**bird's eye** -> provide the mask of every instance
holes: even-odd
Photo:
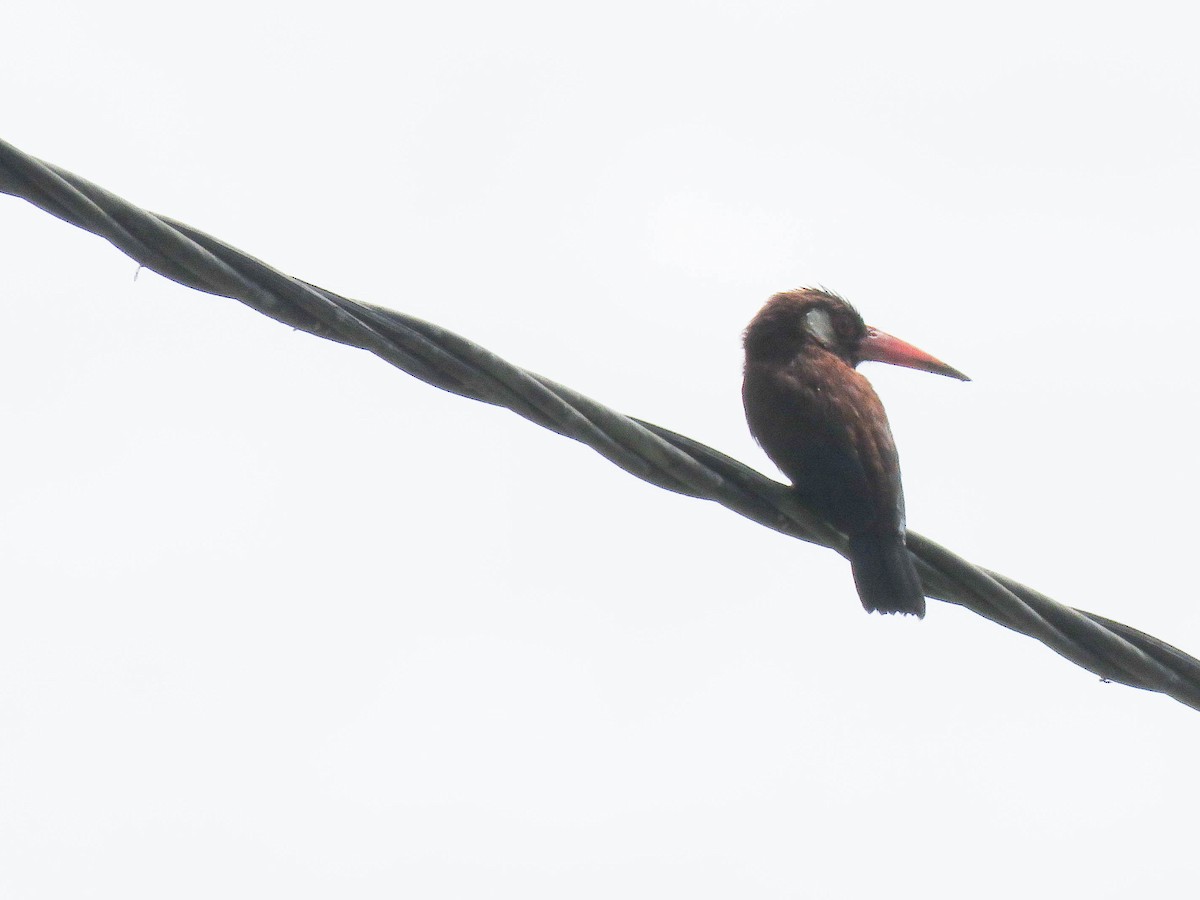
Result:
[[[837,346],[837,337],[833,322],[828,311],[821,308],[815,308],[807,311],[804,318],[806,330],[821,343],[830,347]]]

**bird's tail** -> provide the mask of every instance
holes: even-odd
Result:
[[[863,606],[869,612],[912,614],[922,618],[925,613],[925,598],[921,582],[905,544],[903,533],[892,532],[883,534],[869,533],[851,536],[849,542],[849,554],[854,580]]]

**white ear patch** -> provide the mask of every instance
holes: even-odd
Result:
[[[831,318],[827,310],[820,308],[812,308],[805,315],[805,329],[820,342],[828,347],[833,347],[838,343]]]

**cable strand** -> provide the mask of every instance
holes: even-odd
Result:
[[[793,491],[715,449],[654,424],[623,415],[567,387],[516,366],[480,346],[437,325],[383,307],[362,303],[291,277],[213,237],[172,219],[156,216],[67,171],[38,160],[0,140],[0,191],[23,199],[60,219],[104,238],[141,265],[188,287],[239,301],[276,320],[319,337],[363,349],[419,379],[451,393],[509,409],[540,426],[587,445],[630,474],[665,490],[715,502],[763,527],[846,554],[846,537],[799,503]],[[1165,694],[1194,709],[1200,709],[1200,661],[1164,642],[1127,625],[1062,604],[1003,575],[974,566],[928,538],[909,531],[909,544],[929,597],[962,606],[1005,627],[1040,641],[1058,654],[1107,680]]]

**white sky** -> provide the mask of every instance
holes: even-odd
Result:
[[[841,558],[767,532],[715,506],[646,487],[583,448],[515,417],[429,388],[361,353],[288,330],[236,304],[168,284],[107,245],[15,199],[0,196],[4,499],[0,515],[0,895],[7,897],[832,898],[1180,895],[1196,883],[1197,713],[1163,697],[1103,683],[1034,642],[940,602],[923,622],[865,616]],[[899,440],[913,529],[1053,595],[1200,653],[1200,598],[1196,586],[1196,248],[1200,233],[1200,76],[1188,5],[1010,4],[1006,6],[818,3],[455,4],[297,6],[217,1],[200,8],[114,1],[10,8],[0,69],[4,138],[147,207],[209,231],[296,276],[433,320],[610,405],[688,434],[775,474],[746,432],[740,404],[740,329],[770,292],[818,282],[849,296],[871,321],[967,371],[973,384],[869,366]]]

